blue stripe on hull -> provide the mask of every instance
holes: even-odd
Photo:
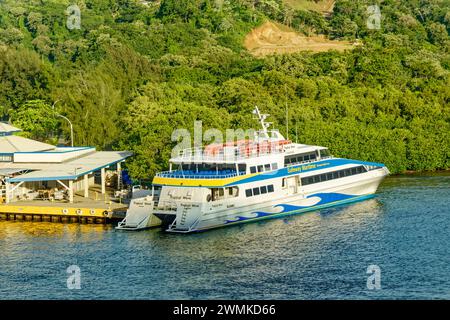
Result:
[[[261,173],[254,176],[237,181],[226,185],[227,186],[237,185],[247,183],[253,182],[257,182],[268,179],[279,178],[295,175],[302,173],[314,171],[339,167],[345,165],[351,164],[364,165],[370,165],[379,167],[381,168],[386,166],[380,163],[368,162],[356,160],[339,158],[335,158],[331,159],[324,160],[303,164],[295,165],[291,167],[283,168],[271,172],[265,173]]]
[[[284,209],[279,213],[255,212],[258,216],[254,217],[248,217],[238,216],[236,220],[228,220],[222,225],[211,226],[204,229],[198,229],[192,231],[204,231],[215,228],[244,223],[268,219],[272,219],[286,216],[308,212],[330,207],[352,203],[374,198],[375,194],[356,196],[334,193],[324,193],[320,194],[315,194],[308,197],[321,197],[321,201],[314,205],[304,207],[285,204],[276,205],[275,207],[281,207]]]

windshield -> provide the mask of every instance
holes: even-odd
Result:
[[[331,155],[330,151],[327,149],[322,149],[324,150],[320,150],[320,154],[321,158],[328,157],[332,156]]]

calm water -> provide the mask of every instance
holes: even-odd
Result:
[[[272,220],[216,230],[194,235],[172,235],[153,230],[132,233],[115,231],[111,226],[26,222],[0,222],[0,298],[9,299],[210,299],[401,299],[450,299],[450,174],[438,175],[390,177],[384,181],[377,198],[352,205],[294,216],[286,219]],[[66,284],[67,277],[66,268],[71,265],[78,265],[81,270],[81,290],[68,290]],[[374,264],[381,268],[381,290],[367,290],[367,267]]]

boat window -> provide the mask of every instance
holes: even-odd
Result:
[[[277,170],[278,168],[278,167],[277,163],[272,163],[272,170]]]
[[[207,196],[207,201],[216,201],[226,199],[224,198],[229,198],[238,197],[239,193],[239,191],[238,187],[227,187],[225,191],[225,188],[212,188],[211,190],[211,194]]]
[[[237,197],[239,193],[239,191],[238,187],[231,187],[227,188],[228,190],[227,195],[228,193],[228,197]]]
[[[215,201],[224,199],[224,194],[225,196],[224,189],[225,188],[212,188],[212,201]]]
[[[213,188],[212,191],[212,201],[216,201],[218,197],[218,190],[217,188]]]
[[[324,150],[320,150],[320,156],[321,158],[330,157],[331,155],[330,151],[327,149],[322,149]]]
[[[0,162],[11,162],[13,161],[13,157],[10,155],[0,155]]]
[[[263,172],[263,165],[258,165],[257,168],[258,168],[258,172]]]
[[[254,166],[250,167],[250,173],[256,173],[256,168],[257,167]]]
[[[308,161],[312,161],[317,159],[317,155],[316,152],[308,152],[310,153],[292,155],[285,158],[285,165],[303,163],[301,162]]]
[[[267,171],[270,171],[270,164],[265,164],[264,168],[266,172]]]
[[[200,163],[202,164],[193,165],[184,167],[183,172],[184,174],[189,175],[204,175],[208,176],[217,175],[224,175],[224,174],[228,175],[236,172],[236,168],[235,165],[222,164],[218,164],[217,166],[214,164],[210,164]]]
[[[185,171],[189,171],[191,168],[191,164],[182,164],[181,167],[182,170]]]
[[[341,170],[329,173],[325,173],[308,177],[305,177],[301,179],[301,184],[305,185],[322,182],[331,180],[345,177],[363,173],[366,172],[365,168],[362,166],[358,166],[360,167],[357,167],[346,169]]]
[[[246,192],[246,197],[256,196],[257,195],[271,193],[269,192],[274,192],[274,187],[273,185],[270,185],[266,186],[256,187],[252,189],[246,189],[245,194]]]
[[[304,185],[308,185],[314,183],[314,179],[311,177],[305,177],[307,178],[302,178],[302,184]]]

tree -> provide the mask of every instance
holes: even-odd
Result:
[[[45,141],[55,142],[55,134],[58,128],[58,121],[53,110],[49,104],[42,100],[29,100],[17,109],[9,112],[10,119],[14,125],[22,130],[21,134],[34,139]]]
[[[442,44],[446,41],[448,40],[448,34],[446,26],[440,23],[432,22],[434,23],[429,24],[427,28],[430,41],[434,44],[438,45]]]
[[[43,63],[38,54],[30,50],[24,49],[15,49],[8,47],[4,49],[0,48],[0,80],[1,93],[0,98],[0,104],[8,109],[15,108],[23,104],[28,100],[39,99],[47,100],[49,93],[49,87],[53,80],[53,75],[47,64]]]

